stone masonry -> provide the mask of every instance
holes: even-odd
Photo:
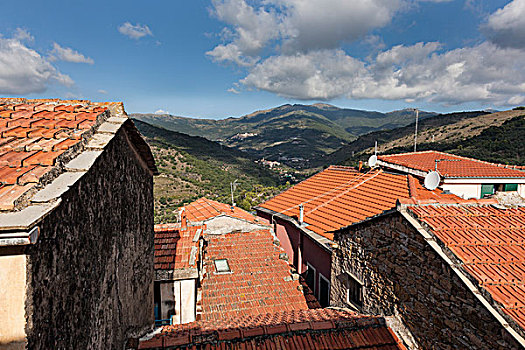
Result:
[[[151,172],[142,164],[129,138],[137,135],[130,120],[126,122],[86,174],[63,195],[61,204],[39,224],[41,234],[36,245],[27,247],[26,253],[28,257],[27,277],[28,285],[26,308],[27,321],[26,328],[29,349],[123,349],[128,338],[139,336],[152,327],[154,321],[153,308],[153,178]]]
[[[414,348],[429,349],[517,349],[521,348],[502,326],[467,288],[446,262],[430,247],[424,239],[397,211],[354,226],[335,234],[334,240],[339,245],[332,255],[331,306],[356,308],[353,304],[347,302],[346,276],[352,274],[364,283],[362,305],[357,308],[365,314],[392,316],[396,319],[393,324],[404,325],[396,330],[403,334],[409,334]]]

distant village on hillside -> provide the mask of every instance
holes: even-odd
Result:
[[[366,137],[354,139],[368,146],[348,155],[352,163],[317,167],[313,174],[286,175],[287,186],[266,189],[256,180],[279,181],[273,169],[285,173],[283,162],[294,162],[294,158],[245,158],[238,152],[185,134],[184,141],[204,145],[229,161],[196,157],[188,152],[171,153],[166,132],[163,139],[143,135],[153,128],[129,117],[122,103],[79,100],[0,98],[0,349],[353,349],[525,349],[525,166],[464,156],[451,142],[448,149],[431,149],[434,133],[421,134],[428,141],[422,149],[411,151],[412,131],[398,131],[398,140],[383,132],[383,148],[373,149]],[[198,182],[206,182],[208,193],[216,191],[213,181],[225,185],[215,171],[257,171],[249,181],[260,201],[235,204],[235,180],[221,197],[201,194]],[[161,204],[172,216],[154,216],[160,202],[159,189],[176,171],[189,173],[181,158],[208,172],[189,176],[183,187],[192,200],[172,208],[165,198]],[[460,130],[474,130],[495,116],[484,112],[460,115],[454,141],[467,140]],[[521,109],[499,114],[498,127],[521,116]],[[231,142],[257,137],[255,133],[241,132]],[[445,127],[435,120],[426,122],[441,130]],[[306,152],[295,160],[304,161]]]

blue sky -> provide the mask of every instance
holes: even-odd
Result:
[[[4,2],[0,17],[0,94],[4,96],[82,98],[98,101],[123,100],[128,112],[153,112],[161,110],[177,115],[215,118],[240,115],[286,103],[306,103],[325,102],[344,107],[385,111],[409,107],[438,111],[449,111],[485,108],[508,108],[525,102],[525,46],[525,1],[473,0],[432,1],[400,0],[213,0],[87,1],[35,1]]]

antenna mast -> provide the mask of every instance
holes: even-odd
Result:
[[[417,108],[415,110],[416,114],[415,127],[414,144],[414,152],[418,151],[417,150],[417,140],[418,122],[418,118],[419,112]]]

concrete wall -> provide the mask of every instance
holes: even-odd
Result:
[[[27,273],[28,291],[26,308],[28,344],[29,349],[122,349],[128,338],[139,336],[152,327],[154,321],[153,294],[153,179],[151,173],[140,164],[130,145],[127,134],[121,129],[87,173],[63,195],[61,205],[40,223],[40,236],[38,242],[27,249],[28,259]]]
[[[245,220],[238,219],[233,217],[225,216],[218,216],[216,217],[205,221],[206,227],[205,233],[210,234],[225,234],[234,231],[239,230],[244,232],[248,232],[256,230],[266,229],[269,228],[263,225],[251,223]]]
[[[364,282],[363,303],[360,312],[386,316],[395,316],[412,336],[421,349],[516,349],[520,348],[516,342],[479,301],[452,270],[425,241],[422,237],[399,213],[391,215],[382,217],[357,226],[342,233],[336,233],[335,240],[339,247],[332,256],[332,280],[331,302],[333,306],[352,307],[346,300],[345,274],[351,273]]]
[[[25,325],[26,327],[25,308],[26,284],[26,257],[23,253],[23,248],[0,247],[0,348],[8,350],[25,349],[26,340]]]

